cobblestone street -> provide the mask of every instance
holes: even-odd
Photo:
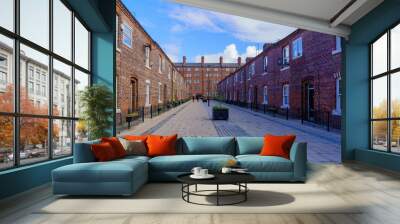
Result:
[[[141,124],[121,133],[121,135],[128,134],[147,134],[151,133],[163,135],[168,135],[176,133],[180,136],[263,136],[267,133],[278,135],[289,134],[295,134],[297,137],[296,141],[304,141],[308,143],[308,160],[311,162],[330,162],[337,163],[341,161],[340,157],[340,134],[332,132],[328,132],[323,129],[302,125],[296,121],[289,121],[254,112],[240,107],[229,105],[224,105],[230,108],[229,121],[213,121],[210,119],[212,106],[217,103],[212,102],[209,108],[206,103],[191,101],[182,105],[155,118],[148,120]]]

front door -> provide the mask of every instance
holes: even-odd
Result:
[[[308,82],[305,86],[306,95],[305,98],[306,119],[310,121],[314,121],[315,117],[314,97],[314,88],[313,84],[309,83]]]
[[[166,104],[167,102],[167,86],[168,85],[164,84],[163,95],[163,103]]]
[[[131,106],[131,111],[136,111],[138,106],[138,86],[137,79],[132,79],[131,82],[131,103],[130,108]]]
[[[258,103],[258,88],[256,85],[253,90],[254,91],[253,98],[253,103],[254,107],[257,107]]]

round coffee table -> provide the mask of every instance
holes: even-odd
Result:
[[[215,177],[211,179],[194,179],[190,177],[191,173],[188,174],[185,174],[177,176],[177,180],[182,183],[182,199],[189,203],[201,205],[218,205],[216,206],[231,205],[238,204],[247,201],[247,194],[249,190],[246,184],[255,180],[254,176],[250,174],[235,173],[223,174],[221,173],[213,174]],[[216,197],[216,204],[207,204],[197,203],[190,200],[191,196]],[[239,200],[229,203],[221,203],[221,197],[232,197],[235,196],[240,196]],[[215,185],[217,189],[213,190],[198,190],[197,185]],[[220,185],[235,185],[238,187],[237,190],[228,190],[220,189]],[[190,186],[195,186],[195,190],[193,191],[190,190]],[[205,194],[210,192],[214,192],[216,194]]]

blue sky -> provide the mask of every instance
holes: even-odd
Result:
[[[217,62],[220,56],[224,56],[224,62],[234,62],[238,56],[244,57],[251,56],[255,56],[265,42],[275,42],[292,32],[294,28],[249,19],[200,9],[182,5],[165,0],[123,0],[124,3],[146,30],[160,45],[163,48],[173,61],[181,61],[183,55],[187,56],[189,62],[200,61],[201,54],[205,56],[207,62]]]

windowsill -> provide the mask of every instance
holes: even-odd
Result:
[[[281,107],[279,108],[284,109],[289,109],[291,107],[288,105],[281,105]]]
[[[151,67],[146,65],[145,64],[145,68],[149,69],[150,71],[151,69]]]
[[[340,53],[341,53],[342,50],[341,49],[337,49],[332,51],[332,55],[334,55]]]
[[[145,107],[151,107],[153,105],[149,104],[145,104]]]
[[[118,47],[117,46],[116,51],[120,53],[121,51],[122,50]]]
[[[292,60],[294,60],[302,57],[302,55],[298,55],[300,56],[293,57]]]
[[[121,113],[121,109],[119,108],[117,108],[116,111],[116,113]]]
[[[332,112],[332,115],[341,116],[341,110],[334,109]]]
[[[280,71],[284,71],[290,69],[290,66],[288,66],[281,68]]]
[[[72,159],[74,157],[72,156],[65,156],[67,157],[63,157],[55,159],[39,162],[33,164],[29,164],[18,167],[12,168],[2,171],[0,171],[0,176],[3,175],[15,172],[23,171],[29,169],[37,167],[54,163],[59,162],[66,160]]]
[[[268,73],[269,72],[265,72],[260,75],[264,76],[268,74]]]

